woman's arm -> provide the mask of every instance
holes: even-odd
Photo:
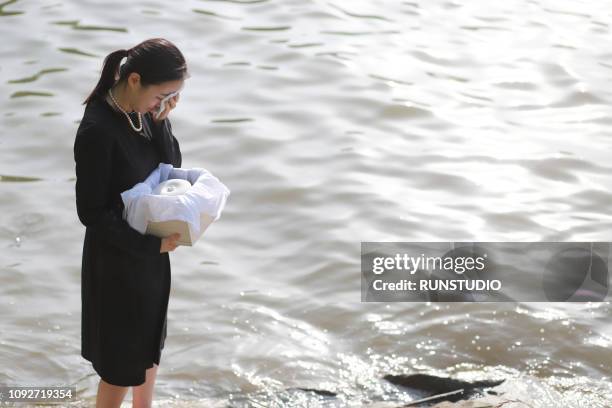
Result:
[[[82,224],[96,232],[108,243],[138,256],[150,256],[160,254],[161,244],[161,238],[151,235],[144,235],[132,227],[108,206],[112,160],[112,155],[114,146],[111,136],[102,134],[95,127],[90,127],[77,133],[74,145],[74,157],[76,165],[76,204],[78,216]]]
[[[182,155],[180,149],[179,143],[175,136],[173,135],[170,120],[166,118],[160,121],[152,120],[153,124],[153,132],[155,132],[154,136],[159,143],[164,156],[164,162],[172,164],[175,167],[181,167],[182,161]]]
[[[163,112],[159,116],[159,118],[155,118],[149,113],[151,120],[153,129],[151,130],[155,133],[154,137],[159,141],[161,149],[164,155],[164,162],[172,164],[175,167],[181,167],[182,162],[182,158],[178,142],[172,133],[172,129],[168,115],[176,106],[180,97],[180,93],[179,93],[169,99]]]

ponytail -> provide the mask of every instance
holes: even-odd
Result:
[[[88,104],[94,97],[103,95],[114,85],[119,69],[119,65],[123,58],[128,56],[128,50],[122,49],[113,52],[106,56],[104,60],[102,72],[99,81],[91,93],[83,103],[84,104]]]

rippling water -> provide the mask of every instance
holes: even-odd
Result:
[[[1,269],[0,304],[0,385],[76,385],[80,404],[94,404],[98,376],[80,354],[80,262],[84,230],[75,213],[72,145],[83,107],[79,105],[97,81],[103,57],[115,49],[131,47],[146,38],[162,36],[176,43],[186,55],[192,75],[171,118],[182,149],[184,167],[207,167],[233,191],[223,216],[194,248],[181,247],[172,253],[173,275],[167,340],[158,376],[156,397],[165,406],[361,406],[371,401],[412,399],[380,379],[385,374],[423,372],[465,378],[507,378],[498,389],[535,407],[611,407],[611,304],[360,304],[359,259],[360,241],[537,241],[611,241],[612,176],[610,172],[612,66],[611,9],[608,2],[511,0],[503,2],[416,1],[222,0],[170,2],[12,1],[0,4],[0,148]],[[336,400],[290,390],[296,386],[338,391]]]

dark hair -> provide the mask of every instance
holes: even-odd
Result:
[[[98,83],[83,104],[87,104],[96,96],[102,96],[118,81],[123,81],[133,72],[139,73],[143,86],[186,78],[187,70],[185,58],[177,47],[168,40],[161,38],[152,38],[144,41],[128,50],[123,49],[115,51],[105,57],[102,72]],[[120,62],[127,56],[126,62],[120,66]]]

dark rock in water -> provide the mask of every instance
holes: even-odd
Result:
[[[384,379],[395,385],[400,386],[425,395],[424,397],[402,406],[405,407],[421,406],[444,401],[452,402],[456,402],[468,399],[482,394],[484,389],[497,386],[504,382],[505,380],[492,381],[488,380],[472,382],[424,374],[413,374],[411,375],[384,375]],[[298,387],[286,388],[286,391],[294,391],[311,392],[322,397],[333,398],[337,396],[336,392],[321,389]],[[494,394],[494,392],[488,391],[489,393]]]
[[[498,386],[506,380],[489,381],[489,380],[469,382],[450,378],[440,377],[424,374],[414,374],[412,375],[385,375],[383,378],[392,384],[428,393],[432,396],[440,394],[448,393],[459,390],[463,390],[462,392],[446,396],[442,396],[436,401],[447,401],[454,402],[470,398],[470,397],[481,394],[483,389]]]
[[[316,389],[310,388],[306,388],[296,387],[295,389],[307,392],[312,392],[318,395],[326,397],[335,397],[337,394],[334,392],[329,391],[325,390]]]

